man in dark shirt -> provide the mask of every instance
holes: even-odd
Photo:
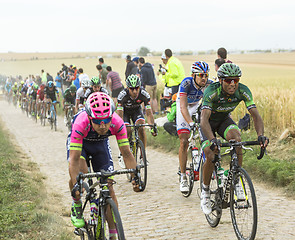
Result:
[[[146,60],[142,57],[141,57],[138,59],[139,63],[140,73],[142,85],[146,90],[149,94],[151,99],[151,104],[152,110],[154,114],[158,114],[157,92],[157,85],[156,78],[154,72],[153,66],[149,63],[144,61]]]
[[[126,66],[125,74],[126,80],[128,76],[132,74],[137,74],[138,70],[136,66],[132,60],[131,62],[131,56],[129,55],[127,55],[126,58],[127,65]]]

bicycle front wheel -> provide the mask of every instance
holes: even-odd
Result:
[[[232,222],[234,230],[238,239],[243,240],[253,240],[255,237],[257,229],[257,221],[258,217],[256,197],[254,187],[250,177],[244,168],[240,168],[236,173],[233,178],[232,184],[230,192],[230,209]]]
[[[110,239],[110,236],[109,229],[107,226],[106,222],[106,218],[107,210],[109,210],[112,217],[112,220],[114,223],[116,231],[117,231],[116,236],[118,240],[125,240],[125,237],[122,223],[118,208],[114,201],[110,198],[106,199],[106,204],[103,208],[101,219],[101,224],[99,224],[96,226],[101,228],[96,230],[96,239],[102,240],[109,239]]]
[[[140,172],[141,180],[143,184],[142,189],[143,192],[145,188],[147,183],[147,162],[145,148],[143,143],[139,138],[138,141],[136,145],[136,151],[135,158],[138,165],[140,165]]]
[[[193,189],[194,183],[194,171],[193,160],[192,149],[190,148],[191,161],[188,160],[187,163],[189,166],[186,167],[186,175],[188,183],[189,189],[189,191],[187,192],[182,192],[182,195],[185,197],[189,197],[191,194]]]
[[[210,214],[206,215],[205,216],[206,219],[208,223],[211,227],[215,227],[219,224],[222,214],[222,209],[221,202],[220,191],[218,187],[218,184],[215,171],[213,171],[211,178],[210,184],[209,189],[210,187],[210,196],[212,212]],[[199,170],[200,176],[200,197],[201,195],[203,180],[203,171],[204,165],[203,158],[200,163],[200,172]]]

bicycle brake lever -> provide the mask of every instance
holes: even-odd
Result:
[[[254,150],[250,147],[246,147],[242,145],[242,149],[249,150],[253,151]]]

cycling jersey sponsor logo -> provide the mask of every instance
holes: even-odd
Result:
[[[135,102],[141,103],[141,100],[139,99]]]
[[[141,94],[147,98],[150,98],[150,96],[148,92],[146,90],[142,89],[141,93],[143,93]]]
[[[77,130],[74,131],[81,136],[84,136],[84,134]]]
[[[225,112],[232,111],[237,107],[235,106],[225,107],[219,106],[219,108],[218,106],[216,110],[220,112]]]
[[[250,96],[245,92],[244,92],[241,94],[247,98],[247,100],[251,100]]]
[[[209,99],[213,99],[217,94],[215,91],[213,94],[209,95]]]

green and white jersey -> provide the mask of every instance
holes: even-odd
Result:
[[[202,109],[210,109],[212,112],[209,120],[217,121],[221,121],[225,119],[229,114],[231,112],[236,108],[241,101],[244,101],[247,108],[249,110],[256,107],[251,92],[247,86],[239,82],[238,88],[233,95],[229,95],[224,92],[220,83],[216,82],[207,87],[204,92]]]

